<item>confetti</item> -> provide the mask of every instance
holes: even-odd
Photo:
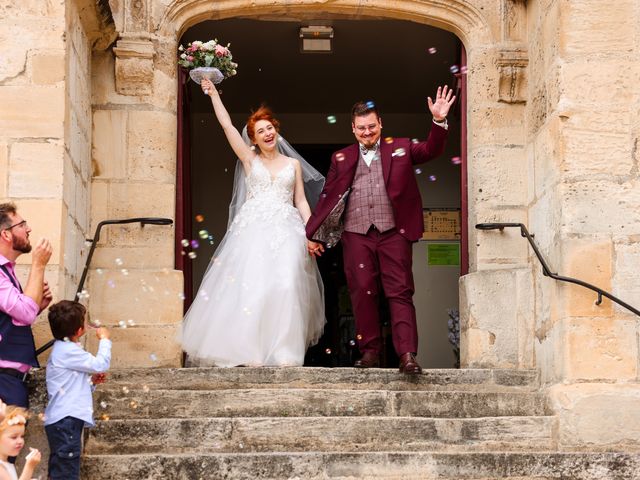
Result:
[[[199,237],[202,239],[207,239],[210,235],[208,231],[203,229],[198,232]]]
[[[387,137],[383,140],[388,144],[394,143],[393,142],[393,137]]]
[[[375,103],[373,101],[370,101],[366,102],[366,107],[369,109],[374,109],[375,107]]]
[[[197,256],[196,252],[190,252],[189,251],[188,256],[190,259],[195,259]]]
[[[451,163],[455,165],[460,165],[462,162],[461,157],[456,156],[451,159]]]
[[[195,216],[195,218],[196,222],[201,223],[204,221],[204,216],[200,214],[199,214]]]
[[[337,155],[336,153],[336,160],[339,162],[344,161],[345,157],[346,156],[342,153],[338,153]],[[322,194],[325,196],[326,196],[326,194]]]
[[[392,153],[392,157],[396,156],[399,157],[403,156],[406,154],[406,150],[403,148],[399,148],[393,151],[395,152]]]
[[[459,67],[456,65],[452,65],[449,69],[451,73],[455,74],[459,72]]]
[[[128,394],[129,392],[129,388],[125,386],[124,387],[123,385],[122,390],[124,394]]]
[[[430,175],[429,177],[429,181],[434,182],[438,179],[437,178],[435,175]]]
[[[415,171],[416,174],[420,175],[422,172],[423,171],[419,168],[416,168]]]
[[[437,53],[437,49],[435,47],[432,47],[428,48],[428,53],[432,55],[436,53]]]
[[[123,261],[121,258],[116,258],[115,260],[115,264],[118,266],[122,266],[124,262]]]
[[[327,348],[325,351],[326,354],[329,355],[333,352],[332,351],[330,348]]]
[[[181,245],[186,248],[190,245],[188,244],[190,244],[188,239],[182,239],[181,241]]]
[[[190,244],[193,249],[196,249],[200,246],[198,241],[196,240],[191,240]]]
[[[336,117],[334,115],[331,115],[327,116],[327,122],[330,124],[335,124],[337,121]]]

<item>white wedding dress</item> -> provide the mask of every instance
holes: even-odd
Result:
[[[299,366],[303,364],[307,347],[317,343],[325,325],[323,286],[316,262],[307,252],[304,225],[298,210],[293,205],[295,170],[293,163],[286,164],[273,178],[259,157],[255,157],[246,180],[246,200],[235,217],[205,274],[198,293],[184,320],[181,337],[183,348],[192,362],[199,365],[234,366]]]

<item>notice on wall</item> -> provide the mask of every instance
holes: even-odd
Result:
[[[427,248],[428,266],[460,266],[460,243],[428,243]]]
[[[460,240],[461,236],[461,214],[460,210],[454,209],[424,209],[423,212],[425,228],[422,239],[425,240]]]

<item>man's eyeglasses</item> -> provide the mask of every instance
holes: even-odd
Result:
[[[22,227],[22,225],[25,229],[28,225],[26,220],[22,220],[22,221],[8,227],[3,229],[4,230],[10,230],[17,227]]]
[[[356,126],[355,129],[360,133],[365,133],[367,130],[374,131],[378,128],[379,125],[377,124],[370,124],[372,125],[364,126]]]

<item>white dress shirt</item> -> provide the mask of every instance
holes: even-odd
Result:
[[[45,412],[45,426],[53,424],[66,417],[70,416],[84,421],[86,426],[94,426],[93,413],[93,405],[91,375],[97,373],[102,373],[109,369],[112,343],[109,339],[100,339],[98,351],[95,357],[75,342],[56,340],[46,367],[46,380],[49,402]]]

